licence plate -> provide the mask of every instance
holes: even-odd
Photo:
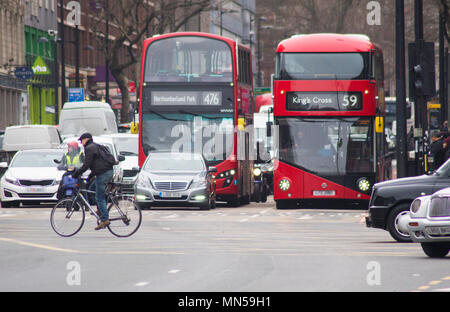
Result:
[[[44,192],[44,188],[38,187],[31,187],[27,188],[27,191],[30,193],[40,193]]]
[[[182,196],[182,194],[181,193],[173,192],[160,192],[160,197],[165,198],[181,198]]]
[[[316,190],[314,191],[313,192],[313,196],[335,196],[335,190]]]

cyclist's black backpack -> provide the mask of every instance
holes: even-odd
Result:
[[[114,157],[106,146],[99,144],[97,144],[99,152],[99,155],[108,165],[113,166],[117,164],[115,157]]]

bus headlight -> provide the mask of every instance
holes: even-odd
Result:
[[[289,190],[290,186],[290,181],[287,179],[282,179],[281,181],[280,179],[279,186],[280,190],[285,191]]]
[[[259,167],[257,167],[253,169],[253,172],[254,176],[260,176],[262,171],[261,170]]]
[[[368,179],[364,177],[365,178],[360,178],[357,182],[358,188],[363,192],[365,192],[369,190],[371,185]]]

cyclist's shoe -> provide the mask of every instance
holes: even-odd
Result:
[[[104,220],[106,221],[102,221],[97,225],[99,226],[95,227],[95,230],[98,230],[106,228],[110,223],[110,221],[108,220]]]

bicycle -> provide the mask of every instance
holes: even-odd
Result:
[[[95,192],[87,189],[80,186],[76,192],[72,197],[64,198],[57,202],[51,211],[50,220],[52,229],[59,235],[65,237],[69,237],[78,233],[84,225],[85,219],[85,209],[97,218],[97,225],[101,221],[100,216],[93,209],[89,202],[86,198],[88,193],[95,194]],[[141,209],[135,204],[133,195],[125,194],[120,193],[121,183],[109,182],[106,189],[109,217],[110,223],[107,227],[112,234],[118,237],[128,237],[135,233],[141,225],[142,219]]]

